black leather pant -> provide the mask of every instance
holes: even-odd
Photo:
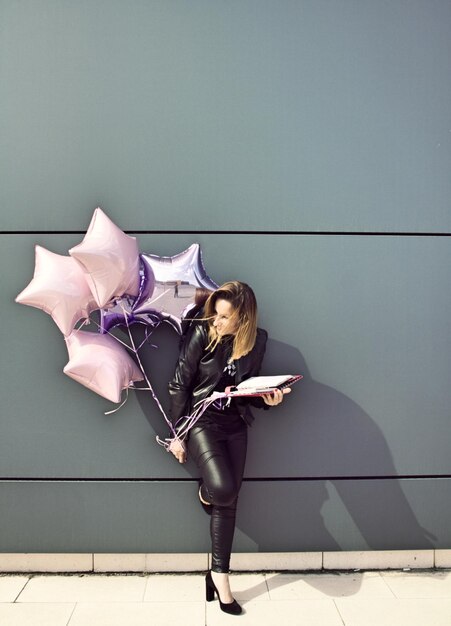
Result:
[[[216,572],[228,573],[235,525],[237,500],[242,481],[245,463],[247,447],[247,427],[240,417],[239,421],[233,429],[214,429],[207,426],[196,426],[191,429],[188,443],[189,451],[198,466],[203,481],[202,490],[202,498],[212,504],[212,511],[210,527],[212,546],[212,564],[211,569]]]

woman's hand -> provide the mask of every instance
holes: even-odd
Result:
[[[173,439],[169,446],[169,450],[176,458],[180,463],[185,463],[187,459],[186,446],[180,439]]]
[[[285,394],[291,393],[291,388],[286,388],[282,390],[276,389],[275,388],[274,392],[262,396],[265,403],[270,406],[275,406],[281,403]]]

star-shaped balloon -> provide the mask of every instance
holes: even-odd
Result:
[[[168,257],[151,254],[140,254],[141,268],[140,272],[141,280],[140,295],[133,301],[129,298],[121,300],[119,304],[110,308],[102,310],[102,325],[104,330],[108,330],[116,325],[125,323],[125,313],[129,323],[140,322],[153,327],[161,320],[165,320],[173,326],[178,333],[182,333],[182,321],[189,316],[190,311],[197,305],[206,299],[207,295],[219,286],[208,276],[203,265],[201,252],[199,244],[195,243],[186,250],[172,257]]]
[[[144,380],[144,376],[139,368],[123,347],[115,338],[108,335],[84,331],[75,331],[65,339],[69,355],[69,361],[62,371],[67,375],[98,394],[116,403],[120,402],[122,390],[129,387],[135,382]]]
[[[35,249],[35,268],[33,278],[29,284],[16,298],[16,302],[42,309],[51,316],[64,335],[70,335],[77,321],[88,317],[90,312],[98,308],[85,277],[84,273],[79,264],[71,257],[57,254],[37,245]]]
[[[138,320],[133,317],[133,309],[149,297],[153,293],[155,282],[153,272],[149,266],[145,266],[140,257],[139,284],[138,297],[125,296],[112,303],[107,307],[101,310],[101,324],[100,328],[101,332],[107,332],[117,326],[124,326],[139,321],[150,326],[154,326],[148,321]],[[155,324],[160,322],[155,316]]]
[[[84,271],[93,295],[99,307],[104,307],[115,297],[126,295],[137,296],[139,291],[139,258],[137,238],[128,236],[113,223],[101,209],[97,208],[94,213],[86,234],[82,242],[69,250],[70,255],[79,262]]]
[[[32,281],[16,298],[17,302],[40,308],[50,314],[64,335],[69,355],[69,361],[63,370],[65,374],[100,395],[116,403],[120,403],[122,390],[132,387],[136,381],[144,381],[169,425],[170,423],[152,387],[150,379],[142,367],[138,352],[141,346],[136,347],[129,327],[128,332],[132,350],[137,362],[129,355],[119,339],[108,333],[113,326],[141,323],[151,330],[162,321],[167,321],[181,334],[191,318],[200,315],[201,308],[209,294],[217,288],[217,284],[208,276],[203,265],[200,246],[196,243],[177,255],[170,257],[147,254],[139,255],[136,237],[129,237],[113,223],[101,209],[96,208],[83,241],[69,250],[70,256],[61,256],[36,245],[35,272]],[[88,318],[95,309],[100,309],[100,333],[74,330],[77,321]]]

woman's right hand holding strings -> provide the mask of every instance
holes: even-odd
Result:
[[[168,451],[172,453],[180,463],[185,463],[187,459],[186,444],[181,440],[177,438],[173,438],[169,446]]]

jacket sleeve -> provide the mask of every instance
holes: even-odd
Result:
[[[173,378],[169,383],[168,387],[170,398],[170,415],[171,421],[174,426],[179,418],[188,414],[191,396],[194,386],[199,364],[204,351],[206,338],[206,331],[202,324],[194,323],[183,342]]]

